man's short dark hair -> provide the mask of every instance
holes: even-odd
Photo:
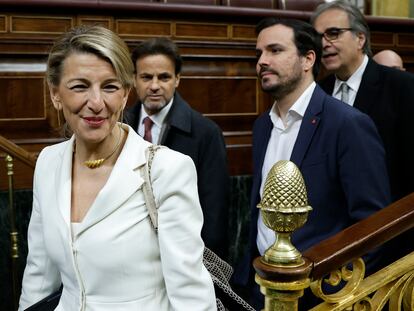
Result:
[[[141,43],[133,49],[132,54],[132,59],[136,72],[136,64],[137,60],[147,56],[156,55],[165,55],[174,63],[175,67],[175,74],[177,75],[181,72],[182,64],[182,59],[179,52],[176,44],[171,40],[167,38],[163,37],[157,37],[145,41]]]
[[[257,36],[263,29],[277,25],[282,25],[292,29],[294,34],[294,42],[300,56],[305,56],[310,51],[314,51],[315,55],[315,62],[313,66],[312,71],[314,78],[316,78],[319,72],[321,63],[322,47],[321,35],[313,28],[310,24],[303,21],[292,19],[281,19],[274,17],[270,17],[262,20],[257,24],[256,29]]]

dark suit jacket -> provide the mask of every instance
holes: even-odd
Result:
[[[228,245],[227,235],[228,221],[228,209],[227,205],[229,180],[227,165],[227,158],[224,140],[220,128],[212,121],[191,108],[181,97],[176,91],[172,106],[165,120],[165,123],[161,132],[160,144],[164,145],[174,150],[190,156],[193,160],[195,164],[198,176],[198,189],[200,201],[204,217],[204,223],[202,231],[202,236],[206,246],[211,249],[223,258],[227,257]],[[137,103],[127,111],[125,119],[136,131],[138,127],[139,116],[141,109],[141,103]]]
[[[383,147],[374,125],[369,117],[355,109],[327,95],[320,87],[316,86],[305,114],[292,152],[291,159],[299,168],[303,176],[307,190],[309,203],[313,209],[309,214],[308,220],[304,226],[292,234],[292,242],[301,252],[313,245],[333,235],[356,222],[379,210],[390,202],[390,194]],[[234,280],[236,284],[246,285],[251,271],[251,264],[254,256],[258,255],[256,243],[257,231],[257,222],[259,210],[256,206],[260,199],[259,189],[262,180],[261,171],[268,143],[273,125],[267,111],[256,120],[253,131],[253,181],[251,203],[250,247],[242,265],[238,266]]]
[[[414,114],[414,75],[391,68],[379,65],[370,59],[363,74],[360,86],[353,106],[371,117],[374,122],[383,141],[384,145],[393,201],[397,200],[409,194],[414,191],[414,162],[412,159],[412,151],[414,148],[414,127],[412,126]],[[332,94],[336,77],[332,75],[320,82],[321,87],[329,94]]]

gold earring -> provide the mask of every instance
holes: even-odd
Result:
[[[121,110],[120,118],[119,122],[121,123],[120,126],[124,125],[123,124],[123,117],[124,109]]]
[[[58,110],[56,111],[57,115],[58,126],[60,129],[61,125],[60,112],[59,110]]]
[[[54,103],[56,104],[58,110],[60,110],[62,107],[60,99],[57,95],[54,99]]]

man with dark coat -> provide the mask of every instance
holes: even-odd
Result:
[[[357,7],[345,1],[334,1],[319,5],[311,17],[311,21],[316,30],[322,35],[322,65],[331,74],[318,83],[326,92],[339,99],[344,100],[350,105],[369,115],[374,122],[383,141],[386,154],[386,161],[390,182],[392,201],[398,200],[414,191],[414,162],[412,158],[412,151],[414,147],[414,130],[412,126],[412,119],[414,115],[414,74],[380,65],[371,59],[370,32],[364,17]],[[382,258],[383,265],[387,265],[405,255],[413,251],[414,230],[410,230],[389,242],[385,246],[387,250]]]
[[[263,295],[259,294],[257,285],[253,283],[254,272],[251,264],[255,256],[262,255],[275,241],[274,232],[266,227],[257,206],[263,195],[264,183],[271,168],[278,160],[289,160],[295,163],[301,171],[307,190],[308,200],[313,209],[304,225],[292,234],[292,243],[299,251],[303,251],[359,221],[378,211],[390,203],[390,197],[384,150],[375,126],[368,116],[328,95],[315,83],[314,78],[318,74],[322,49],[320,37],[311,25],[297,20],[285,20],[274,18],[268,18],[261,21],[256,28],[258,34],[256,46],[257,64],[256,69],[263,91],[271,94],[275,100],[273,106],[256,120],[253,130],[253,182],[251,200],[250,240],[247,251],[233,278],[234,284],[248,287],[250,299],[259,311],[263,303]],[[374,264],[375,258],[370,257],[370,264]]]
[[[347,98],[347,103],[370,116],[374,122],[383,141],[384,145],[393,201],[400,199],[414,191],[414,161],[412,161],[412,151],[414,147],[414,130],[411,124],[414,113],[414,74],[379,65],[369,57],[371,53],[369,28],[359,9],[348,2],[342,1],[334,1],[319,5],[312,16],[311,21],[316,30],[322,35],[322,65],[331,74],[319,83],[326,92],[339,99]],[[343,96],[343,87],[348,88]]]
[[[136,71],[135,78],[138,101],[126,114],[126,120],[141,136],[155,144],[163,145],[187,155],[193,159],[198,175],[198,189],[200,201],[204,217],[204,223],[201,235],[206,245],[223,258],[227,257],[228,245],[227,237],[228,219],[227,201],[229,180],[225,145],[221,130],[215,123],[190,107],[179,94],[176,90],[179,84],[182,61],[177,47],[171,40],[164,38],[155,38],[143,42],[133,50],[132,57]]]

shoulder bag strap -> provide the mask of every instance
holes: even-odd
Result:
[[[229,283],[233,270],[231,266],[212,251],[205,246],[203,256],[203,262],[212,278],[214,285],[217,298],[216,299],[216,303],[218,310],[243,310],[254,311],[254,309],[233,291]],[[144,180],[143,187],[143,191],[146,204],[152,224],[156,233],[158,233],[158,207],[154,197],[150,175],[153,159],[156,151],[162,147],[160,146],[152,145],[146,149],[145,155],[147,160],[141,171],[141,174]],[[225,301],[226,309],[223,305],[222,301]]]
[[[155,200],[153,192],[151,180],[150,176],[152,163],[155,153],[161,146],[152,145],[146,149],[145,153],[146,159],[146,163],[141,171],[141,174],[144,180],[143,187],[143,191],[144,197],[149,214],[152,225],[158,234],[158,213],[157,209],[158,207]]]

